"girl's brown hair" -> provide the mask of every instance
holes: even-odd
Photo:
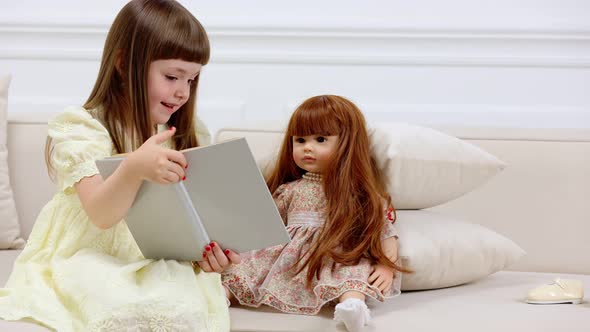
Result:
[[[296,273],[300,272],[307,266],[307,283],[310,284],[314,277],[319,277],[325,257],[330,257],[337,263],[348,265],[357,265],[362,257],[368,259],[374,264],[382,264],[401,271],[406,271],[392,262],[384,255],[380,237],[384,226],[386,209],[392,206],[390,197],[386,190],[379,170],[370,152],[369,140],[364,117],[356,105],[343,97],[331,95],[323,95],[307,99],[296,109],[289,122],[276,165],[267,182],[269,188],[272,193],[282,184],[301,178],[305,171],[296,165],[293,158],[293,136],[323,135],[339,135],[339,145],[328,168],[322,178],[327,202],[326,221],[310,250],[296,265],[303,261]]]
[[[152,135],[155,129],[150,122],[147,88],[147,77],[150,65],[153,61],[163,59],[179,59],[204,65],[208,63],[210,54],[210,46],[206,31],[200,23],[189,11],[175,0],[133,0],[124,6],[115,19],[107,35],[97,80],[84,108],[97,111],[96,115],[108,130],[117,153],[122,153],[136,149]],[[173,139],[177,150],[198,146],[194,125],[195,104],[199,75],[192,84],[188,101],[170,117],[168,124],[177,128],[177,133]],[[51,139],[46,143],[46,159],[50,167]]]

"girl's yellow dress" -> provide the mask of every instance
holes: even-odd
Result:
[[[219,273],[194,272],[190,263],[167,260],[150,260],[143,257],[125,223],[121,222],[107,230],[101,230],[89,221],[72,186],[82,178],[98,174],[94,161],[113,154],[113,146],[107,129],[92,116],[92,112],[81,108],[70,108],[49,123],[49,134],[55,144],[52,159],[57,175],[59,191],[40,212],[25,248],[17,259],[5,288],[0,289],[0,317],[6,320],[26,320],[36,322],[59,331],[229,331],[229,315]],[[205,127],[197,119],[197,135],[200,143],[208,144],[209,136]]]

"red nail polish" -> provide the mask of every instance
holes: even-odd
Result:
[[[229,255],[230,251],[231,250],[227,249],[224,251],[225,255]]]
[[[186,176],[183,176],[182,180],[184,180],[182,181],[186,180]]]
[[[213,242],[210,243],[211,248],[214,248],[215,247],[215,243]]]
[[[187,169],[188,169],[188,163],[187,166],[186,164],[184,168]]]
[[[206,251],[210,251],[211,249],[212,248],[208,245],[205,247]]]
[[[172,126],[168,128],[170,129],[168,130],[173,130],[175,128]]]
[[[203,252],[203,257],[204,259],[207,255],[206,252]]]

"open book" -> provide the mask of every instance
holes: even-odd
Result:
[[[214,240],[222,247],[241,252],[287,243],[290,239],[274,202],[245,139],[241,138],[203,147],[194,148],[181,151],[185,156],[189,166],[186,172],[186,180],[171,184],[160,184],[144,181],[125,220],[142,253],[146,258],[200,261],[205,246]],[[95,161],[100,173],[105,179],[113,173],[125,156],[115,156]]]

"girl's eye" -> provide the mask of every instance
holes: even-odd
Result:
[[[299,138],[295,138],[295,142],[300,143],[304,143],[305,141],[305,139],[300,137]]]
[[[174,76],[169,75],[165,75],[165,77],[169,80],[175,80],[178,79]]]
[[[324,138],[326,137],[320,136],[315,139],[320,143],[324,142],[328,139]]]

